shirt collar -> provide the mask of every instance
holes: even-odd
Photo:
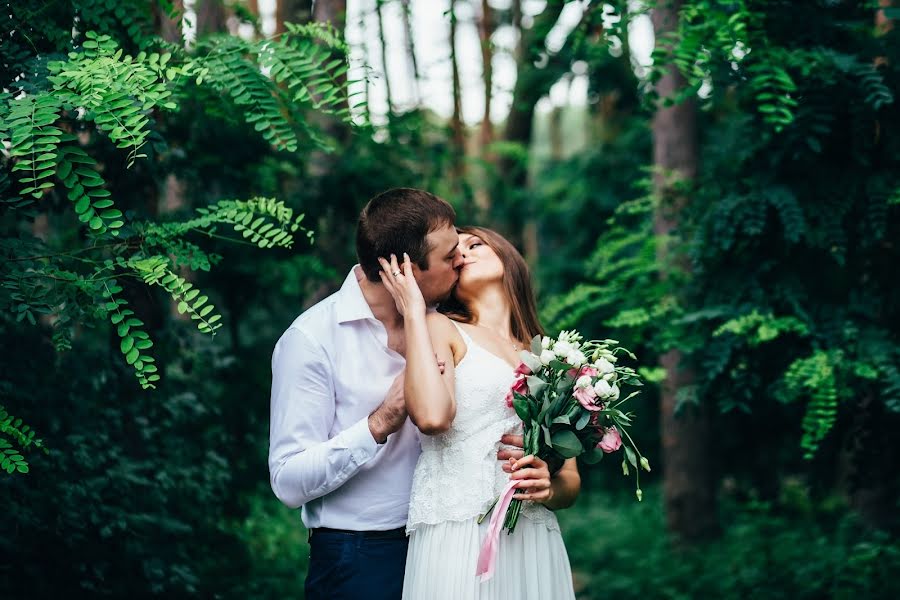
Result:
[[[338,293],[338,297],[336,305],[336,313],[338,323],[344,323],[352,321],[368,319],[375,319],[374,315],[363,294],[355,272],[359,265],[355,265],[350,271],[343,283]]]

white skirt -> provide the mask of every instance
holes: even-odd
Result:
[[[573,582],[567,553],[560,532],[521,516],[513,534],[509,535],[505,529],[501,531],[496,567],[492,578],[482,583],[476,573],[476,562],[490,519],[486,518],[481,525],[474,517],[465,521],[449,521],[431,525],[421,525],[411,532],[403,588],[403,600],[556,600],[574,599]]]

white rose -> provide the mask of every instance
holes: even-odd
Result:
[[[556,358],[554,352],[545,349],[541,352],[540,356],[540,360],[543,365],[547,366],[550,362]]]
[[[575,384],[575,387],[582,388],[586,388],[592,385],[591,377],[586,375],[582,375],[584,376],[579,377]]]
[[[566,362],[574,367],[579,368],[583,365],[586,360],[586,358],[581,351],[575,350],[567,356]]]
[[[601,374],[605,374],[612,373],[615,369],[612,363],[604,358],[600,358],[593,364]]]
[[[604,398],[611,393],[611,385],[606,381],[600,378],[594,385],[594,389],[598,397]]]
[[[576,349],[570,345],[568,341],[560,341],[553,345],[553,350],[557,356],[564,359],[571,353]]]
[[[618,399],[620,394],[620,391],[617,385],[612,385],[611,387],[610,394],[610,398],[614,401]]]
[[[541,340],[541,345],[542,349],[549,349],[550,347],[551,341],[549,337],[547,336],[543,336]]]

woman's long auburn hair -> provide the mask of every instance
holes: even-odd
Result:
[[[535,296],[532,288],[529,267],[515,246],[495,231],[480,227],[468,226],[456,228],[458,233],[476,236],[495,252],[502,264],[504,273],[502,283],[506,298],[510,306],[510,329],[515,340],[527,342],[537,335],[545,335],[537,314]],[[440,305],[438,310],[455,320],[466,323],[472,323],[474,317],[468,308],[454,293],[449,299]]]

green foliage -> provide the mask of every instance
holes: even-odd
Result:
[[[800,443],[806,452],[806,457],[811,458],[821,441],[833,426],[837,416],[837,385],[833,363],[834,359],[824,352],[819,351],[807,358],[798,359],[789,366],[783,377],[785,391],[781,398],[787,401],[793,400],[802,389],[812,397],[803,419],[803,435]]]
[[[900,592],[896,581],[875,574],[900,567],[900,544],[889,532],[866,529],[844,505],[832,498],[815,499],[802,483],[785,481],[780,486],[779,498],[773,502],[725,496],[722,522],[729,524],[721,539],[705,542],[689,548],[678,546],[664,531],[665,518],[659,489],[649,488],[642,504],[600,491],[583,492],[573,509],[558,513],[579,598],[598,599],[613,596],[624,599],[653,598],[684,600],[693,598],[750,599],[785,598],[892,598]],[[603,523],[603,535],[597,535],[596,523]]]
[[[35,431],[21,421],[22,419],[9,414],[3,405],[0,405],[0,434],[8,439],[0,438],[0,469],[4,470],[9,474],[16,472],[25,474],[29,472],[29,464],[21,452],[26,448],[33,446],[47,453],[48,451],[40,438],[35,438]],[[7,440],[12,439],[18,444],[19,449]]]
[[[127,307],[127,300],[115,296],[124,290],[114,279],[102,282],[101,290],[106,303],[104,307],[108,313],[110,322],[116,327],[117,334],[121,339],[119,346],[127,364],[133,366],[139,382],[144,389],[156,387],[153,382],[160,380],[153,356],[140,352],[153,346],[147,332],[143,330],[144,324],[141,320],[133,316],[135,312]]]
[[[54,126],[58,118],[61,104],[57,98],[47,93],[34,96],[27,96],[15,99],[5,98],[7,104],[3,128],[4,139],[8,139],[11,145],[10,157],[17,160],[11,171],[20,173],[19,181],[26,186],[19,193],[40,197],[45,189],[52,187],[53,183],[45,180],[54,176],[57,156],[56,148],[61,139],[62,131]]]
[[[345,81],[347,48],[328,26],[296,26],[277,40],[247,41],[227,34],[202,38],[194,51],[168,44],[152,35],[155,8],[147,3],[86,1],[40,6],[25,2],[9,8],[11,36],[1,42],[4,52],[0,100],[0,139],[10,150],[0,165],[0,187],[4,212],[4,228],[13,235],[3,242],[4,263],[0,268],[0,303],[10,309],[18,321],[53,325],[52,343],[57,350],[71,349],[75,328],[108,320],[116,331],[122,358],[133,370],[142,388],[154,388],[162,376],[149,350],[153,345],[151,330],[134,309],[134,293],[125,282],[128,278],[164,288],[181,312],[189,314],[202,333],[214,334],[222,318],[181,269],[188,267],[208,271],[222,256],[203,250],[194,238],[219,239],[215,226],[227,224],[258,248],[290,248],[303,216],[273,198],[215,202],[198,208],[194,219],[161,223],[127,214],[123,193],[129,176],[110,179],[120,159],[116,150],[124,152],[124,167],[136,180],[139,162],[166,148],[158,126],[161,113],[183,111],[192,87],[204,85],[239,108],[244,119],[276,150],[298,151],[297,129],[304,131],[314,147],[325,147],[304,110],[327,112],[349,123]],[[17,226],[38,213],[22,211],[29,199],[41,201],[38,211],[51,215],[61,193],[54,188],[60,183],[86,239],[46,241],[22,235]],[[170,2],[164,9],[168,18],[177,18]],[[80,25],[72,30],[73,17]]]
[[[114,207],[114,203],[102,177],[97,171],[97,162],[82,149],[75,145],[60,147],[57,163],[56,176],[61,180],[68,191],[67,195],[80,222],[86,224],[92,232],[98,235],[108,232],[113,236],[119,236],[119,230],[124,224],[122,211]],[[60,136],[61,140],[71,142],[75,140],[75,136],[68,134]]]
[[[235,36],[225,35],[206,38],[198,47],[204,59],[192,62],[190,72],[197,72],[197,86],[205,81],[221,94],[229,96],[236,105],[242,108],[245,120],[276,149],[292,152],[297,151],[299,143],[295,127],[299,127],[314,145],[327,149],[332,147],[304,118],[297,118],[301,108],[332,115],[348,122],[351,116],[346,89],[351,82],[346,81],[347,65],[345,45],[334,37],[329,26],[311,25],[289,27],[290,35],[284,35],[278,39],[249,42]],[[285,119],[285,114],[296,118]]]
[[[751,344],[756,345],[774,340],[783,334],[792,332],[802,336],[808,334],[808,329],[804,323],[795,317],[776,317],[772,315],[763,315],[755,310],[750,313],[727,321],[717,328],[713,334],[717,336],[726,333],[730,333],[744,337]]]
[[[890,265],[899,259],[894,246],[885,242],[900,224],[895,200],[900,148],[879,132],[900,122],[894,98],[898,86],[896,32],[872,36],[872,12],[861,3],[842,11],[830,3],[810,12],[805,35],[794,35],[792,9],[754,2],[683,2],[678,30],[660,42],[650,80],[657,81],[671,64],[688,80],[681,94],[666,103],[699,98],[700,170],[696,181],[680,190],[689,200],[677,227],[667,239],[653,239],[653,215],[665,200],[651,197],[647,182],[642,202],[623,195],[622,207],[599,236],[590,259],[577,263],[586,272],[569,292],[553,297],[541,313],[552,324],[592,331],[604,326],[643,357],[677,348],[690,357],[696,381],[679,395],[716,403],[722,412],[772,411],[770,418],[795,418],[804,456],[811,459],[835,428],[831,449],[848,434],[840,419],[868,399],[875,399],[891,412],[897,405],[896,369],[886,366],[895,360],[899,300],[894,292]],[[806,409],[799,416],[766,402],[774,389],[783,402],[802,402]],[[637,181],[641,172],[633,168],[629,175]]]

